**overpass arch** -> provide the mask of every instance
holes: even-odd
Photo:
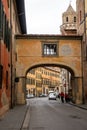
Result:
[[[72,76],[68,78],[70,78],[70,82],[69,86],[70,84],[69,88],[72,88],[69,90],[72,90],[72,95],[71,93],[72,97],[72,100],[75,104],[76,100],[76,90],[78,86],[75,87],[75,84],[77,84],[76,78],[77,79],[75,76],[75,72],[72,70],[73,69],[68,66],[62,64],[54,63],[56,64],[50,63],[52,64],[47,63],[41,64],[43,63],[40,64],[36,64],[30,67],[26,70],[25,75],[25,76],[27,80],[27,76],[28,72],[32,69],[35,69],[39,67],[56,67],[66,69],[71,75]],[[62,86],[63,88],[65,87],[63,86]]]
[[[25,77],[26,75],[31,69],[41,67],[46,67],[44,66],[51,67],[56,67],[63,68],[67,70],[71,73],[72,77],[75,77],[75,73],[73,69],[68,66],[64,65],[65,64],[53,63],[48,64],[50,63],[42,63],[44,64],[40,63],[39,64],[35,64],[35,65],[29,67],[25,72]]]
[[[16,72],[16,76],[20,78],[20,82],[18,84],[18,89],[17,87],[18,96],[21,98],[16,98],[19,100],[18,103],[21,103],[22,101],[21,99],[23,99],[23,104],[25,102],[24,93],[24,89],[25,85],[26,75],[30,69],[41,66],[46,66],[44,65],[51,66],[56,66],[67,69],[71,74],[72,78],[72,85],[74,90],[75,100],[73,100],[77,103],[82,103],[83,101],[82,92],[83,94],[82,71],[82,57],[81,59],[82,51],[82,37],[80,36],[72,36],[46,35],[17,35],[16,38],[16,51],[17,55]],[[52,53],[54,55],[51,55]],[[50,55],[48,55],[49,53]]]

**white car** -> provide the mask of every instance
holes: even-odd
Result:
[[[34,95],[32,94],[27,94],[27,99],[32,98],[34,98]]]
[[[49,92],[48,99],[51,100],[56,100],[56,93],[55,92],[51,92],[50,94]]]
[[[51,90],[51,91],[48,92],[48,94],[53,93],[55,92]]]

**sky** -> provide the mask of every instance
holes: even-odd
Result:
[[[60,34],[60,25],[62,25],[62,13],[66,11],[70,3],[71,3],[72,6],[75,11],[76,9],[76,0],[25,0],[25,6],[26,20],[27,30],[27,34]]]

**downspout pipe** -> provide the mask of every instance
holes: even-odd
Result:
[[[0,39],[0,66],[1,64],[1,37]]]
[[[10,54],[10,59],[11,73],[11,106],[10,106],[12,110],[13,106],[13,92],[12,89],[13,91],[12,87],[13,89],[12,81],[13,77],[12,79],[13,75],[12,74],[12,0],[10,0],[10,52],[11,56]]]
[[[84,88],[85,87],[84,82],[86,81],[84,80],[84,62],[86,62],[87,61],[87,43],[86,42],[87,40],[86,40],[86,13],[85,13],[85,0],[83,1],[84,2],[83,5],[84,6],[84,36],[83,36],[83,40],[81,41],[81,50],[82,50],[82,52],[81,52],[82,54],[81,54],[81,57],[82,57],[82,100],[84,105],[85,104],[85,88]],[[86,50],[85,50],[85,55],[83,51],[84,51],[84,48],[86,48]],[[85,39],[85,43],[83,43]],[[85,46],[85,47],[84,47]],[[85,59],[85,60],[84,60]]]

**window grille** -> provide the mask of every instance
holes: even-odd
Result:
[[[44,44],[43,47],[43,55],[48,56],[52,56],[57,55],[57,44]]]

